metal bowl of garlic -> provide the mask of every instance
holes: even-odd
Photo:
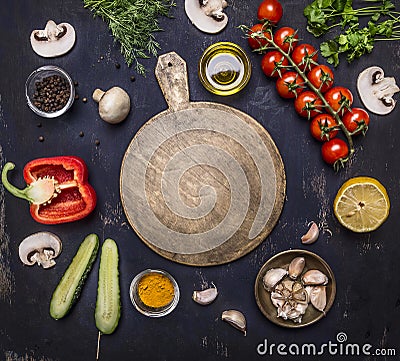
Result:
[[[256,278],[255,285],[255,298],[260,311],[272,322],[280,326],[290,328],[298,328],[307,326],[312,324],[324,317],[332,306],[336,295],[336,281],[332,270],[328,264],[319,256],[314,253],[304,250],[288,250],[275,255],[266,262],[261,268]],[[289,266],[303,258],[302,266],[298,272],[289,271]],[[296,294],[294,298],[295,302],[286,302],[292,299],[291,294],[285,299],[284,292],[291,292]]]

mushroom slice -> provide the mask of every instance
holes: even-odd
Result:
[[[200,30],[204,32],[213,34],[222,31],[226,26],[228,22],[228,17],[223,11],[228,5],[225,0],[185,0],[185,10],[188,17],[193,24]]]
[[[30,39],[33,50],[39,55],[43,57],[56,57],[67,53],[73,46],[75,42],[76,36],[73,26],[68,23],[64,23],[56,24],[53,20],[49,20],[44,30],[34,30],[31,34]]]
[[[49,268],[54,266],[56,262],[53,260],[61,253],[62,247],[62,243],[59,237],[52,233],[48,232],[38,232],[28,236],[20,243],[19,248],[19,257],[23,263],[30,266],[36,263],[44,268]]]
[[[366,108],[370,111],[376,114],[383,115],[390,113],[394,109],[396,102],[393,98],[394,94],[400,91],[400,90],[396,83],[395,78],[391,77],[385,77],[383,69],[377,66],[373,66],[366,69],[359,74],[357,82],[357,87],[361,100]]]

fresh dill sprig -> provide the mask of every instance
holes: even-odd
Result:
[[[110,29],[115,41],[120,43],[121,54],[123,55],[128,66],[134,65],[136,72],[142,75],[145,75],[146,70],[143,64],[140,63],[139,59],[145,59],[151,56],[157,56],[160,46],[155,38],[154,33],[162,30],[159,25],[158,18],[162,16],[170,17],[170,9],[176,5],[174,0],[84,0],[84,7],[92,11],[93,15],[101,17],[106,23]]]

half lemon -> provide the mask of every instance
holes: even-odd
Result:
[[[361,233],[370,232],[377,229],[388,217],[390,208],[390,203],[388,195],[384,186],[376,179],[369,177],[356,177],[350,179],[343,184],[336,195],[333,206],[335,215],[340,223],[345,227],[355,232]]]

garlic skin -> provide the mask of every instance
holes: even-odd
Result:
[[[318,226],[315,222],[311,222],[310,228],[309,229],[306,234],[304,234],[301,238],[302,245],[303,244],[312,244],[316,242],[319,236],[319,230]]]
[[[264,276],[263,279],[263,285],[265,289],[269,292],[273,291],[274,287],[287,275],[287,271],[285,269],[279,268],[273,268],[269,270],[268,270]]]
[[[289,265],[288,272],[289,277],[294,280],[303,272],[305,265],[305,258],[303,257],[297,257],[293,259]]]
[[[193,300],[197,303],[201,305],[208,305],[212,303],[216,298],[218,294],[217,288],[215,286],[201,291],[194,291],[192,297]]]
[[[237,329],[243,332],[245,337],[247,332],[246,327],[246,320],[244,315],[242,312],[235,310],[227,310],[223,312],[221,317],[223,321],[225,321]]]
[[[324,310],[326,306],[327,301],[326,294],[326,286],[313,286],[309,291],[310,301],[313,306],[318,310],[324,313],[325,313]]]
[[[321,271],[312,269],[312,270],[307,271],[302,277],[302,282],[303,280],[304,285],[318,286],[319,285],[326,285],[328,282],[328,277],[323,273]]]

